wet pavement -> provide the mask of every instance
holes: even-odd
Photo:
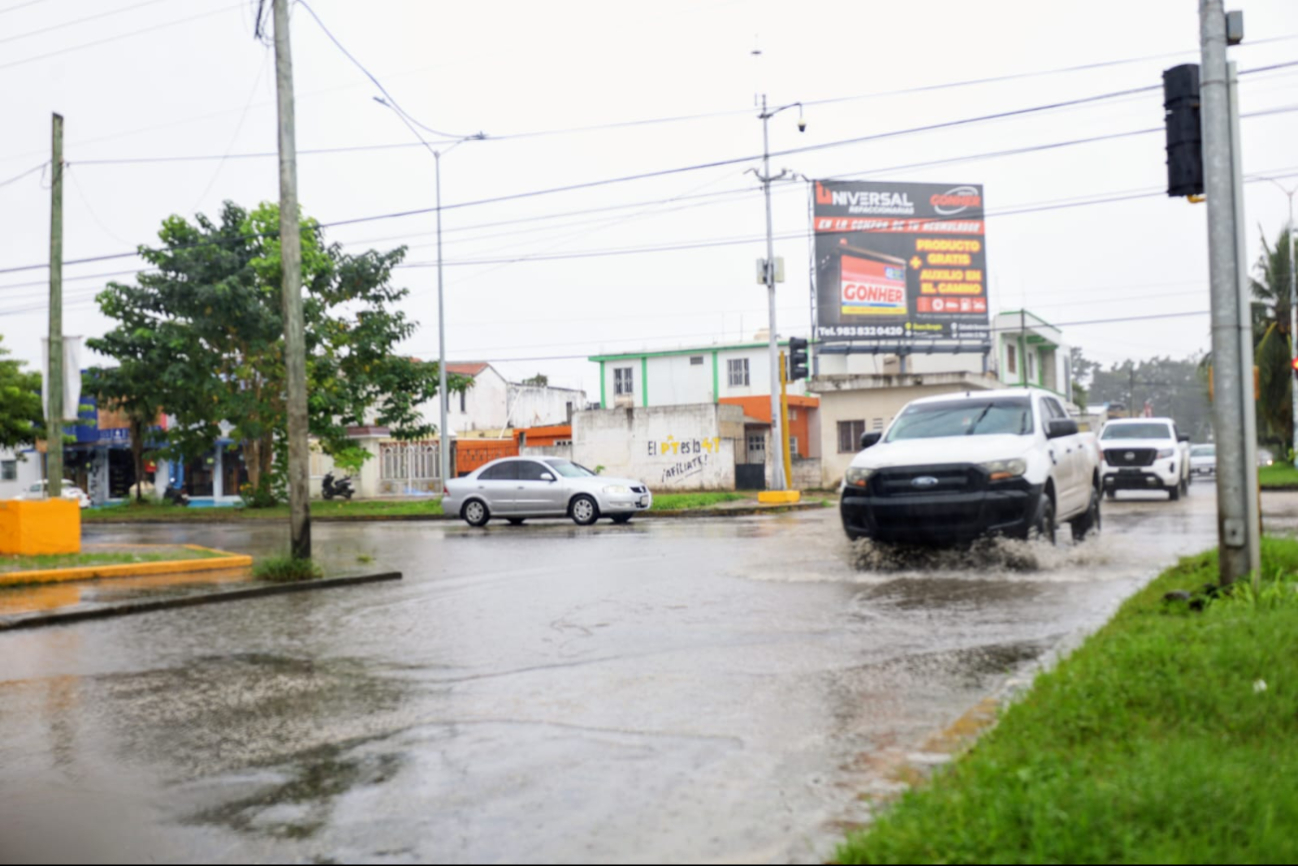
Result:
[[[844,826],[869,817],[863,794],[887,790],[899,761],[1063,641],[1102,624],[1124,598],[1174,559],[1215,542],[1214,491],[1202,483],[1182,502],[1124,500],[1106,504],[1104,535],[1078,546],[987,551],[915,564],[852,548],[843,537],[833,510],[758,517],[646,522],[581,530],[561,521],[475,531],[459,524],[317,525],[316,547],[332,568],[401,569],[405,582],[196,608],[0,636],[0,861],[579,862],[825,862]],[[256,554],[281,552],[286,530],[279,524],[89,528],[88,541],[191,543]],[[1285,528],[1298,528],[1298,495],[1268,496],[1265,508]]]

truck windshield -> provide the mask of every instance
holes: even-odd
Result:
[[[915,404],[904,410],[887,434],[886,442],[916,439],[978,435],[1025,435],[1033,430],[1033,417],[1029,398],[996,398],[985,400],[967,399],[947,402]]]
[[[1169,439],[1173,438],[1169,426],[1163,423],[1134,423],[1132,424],[1118,424],[1110,425],[1104,429],[1101,438],[1105,440],[1121,440],[1150,439],[1154,440]]]

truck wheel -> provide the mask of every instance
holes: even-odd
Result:
[[[1053,546],[1057,543],[1057,527],[1055,517],[1055,509],[1054,502],[1048,494],[1043,493],[1037,511],[1036,522],[1029,532],[1028,536],[1029,540],[1043,540]]]
[[[1090,534],[1098,534],[1101,529],[1101,501],[1098,489],[1092,491],[1089,507],[1085,514],[1075,519],[1071,523],[1072,532],[1074,540],[1079,542],[1083,540]]]
[[[1181,486],[1179,482],[1175,485],[1167,489],[1170,501],[1175,502],[1181,498]]]

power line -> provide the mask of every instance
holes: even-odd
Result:
[[[0,65],[0,70],[8,69],[92,47],[94,47],[123,39],[145,34],[214,16],[235,9],[242,8],[243,3],[226,6],[189,17],[159,24],[133,31],[85,43],[6,63]]]
[[[31,6],[44,1],[42,0],[27,0],[27,2],[22,2],[15,5],[0,10],[0,15]]]
[[[109,17],[164,2],[164,0],[145,0],[132,6],[115,9],[49,26],[35,30],[0,38],[0,44],[6,43],[29,37],[51,32],[77,25]]]
[[[0,182],[0,187],[4,187],[12,184],[28,176],[44,170],[50,164],[46,162],[31,168],[15,176]]]

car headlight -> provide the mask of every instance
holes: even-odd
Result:
[[[875,470],[870,468],[851,467],[847,470],[845,481],[848,486],[863,488],[867,486],[870,477],[874,474]]]
[[[1173,457],[1175,453],[1175,449],[1169,448],[1159,450],[1158,454],[1157,459],[1163,459]]]
[[[988,474],[990,482],[1001,481],[1019,477],[1025,474],[1027,470],[1027,461],[1021,458],[988,462],[981,465]]]
[[[622,495],[630,493],[629,487],[622,485],[604,486],[604,492],[613,495]]]

